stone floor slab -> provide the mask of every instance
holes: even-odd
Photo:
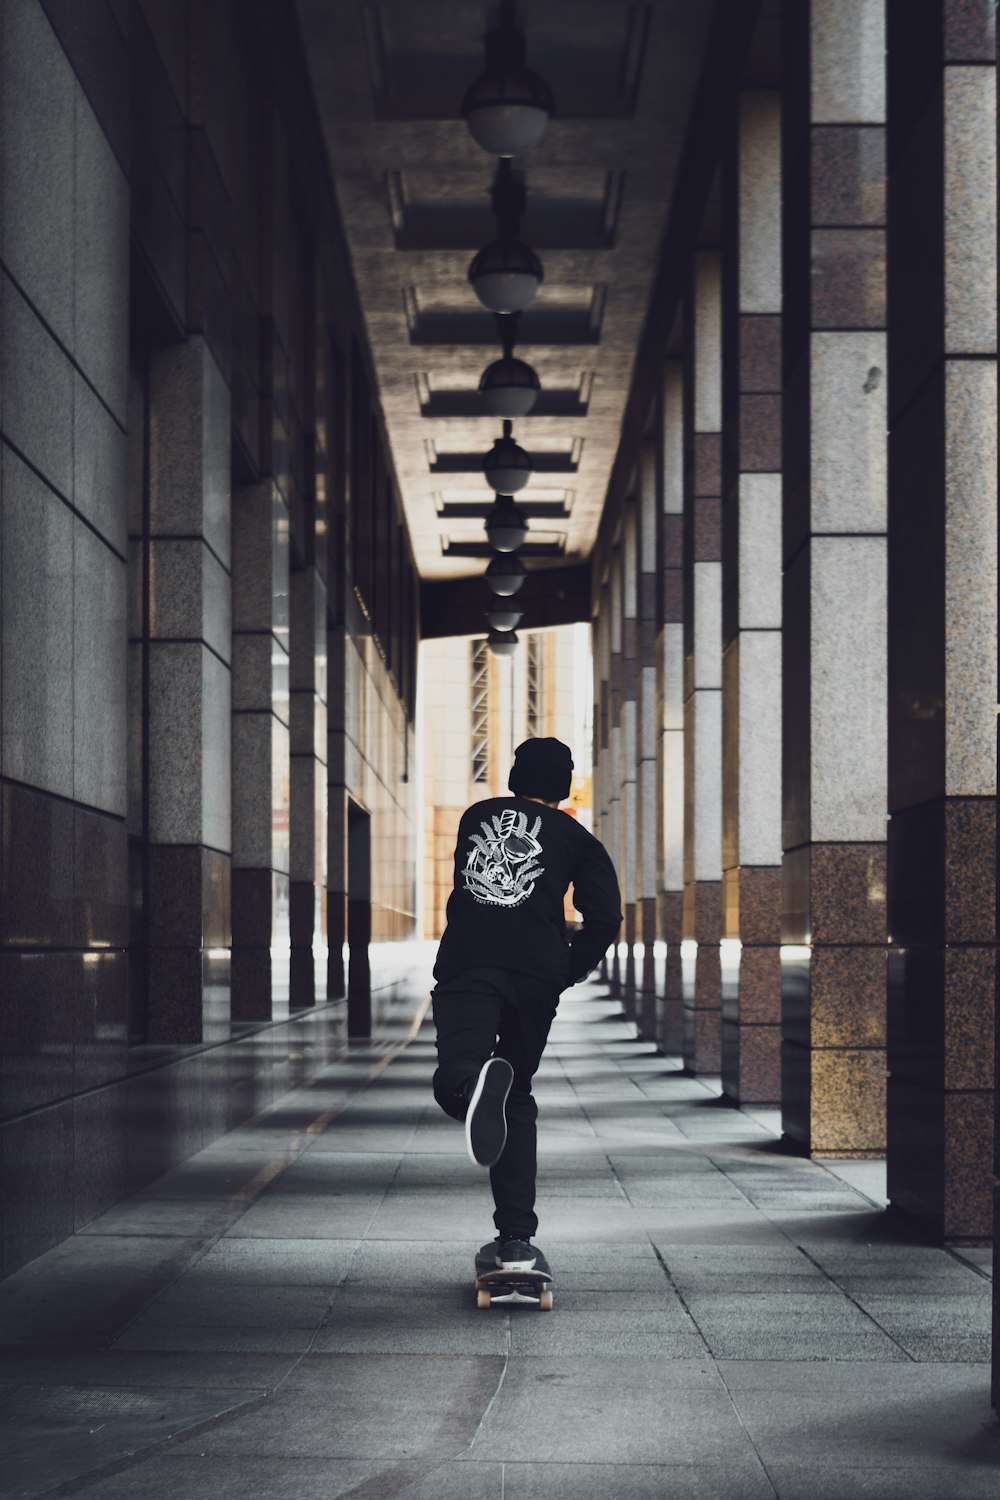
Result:
[[[4,1454],[0,1474],[0,1500],[27,1500],[80,1475],[221,1414],[224,1410],[237,1408],[253,1399],[246,1390],[151,1389],[137,1390],[88,1386],[52,1386],[45,1388],[25,1386],[8,1391],[0,1403],[0,1450]]]
[[[721,1496],[737,1500],[773,1500],[775,1492],[761,1464],[752,1456],[744,1460],[722,1464],[714,1463],[657,1465],[582,1463],[507,1463],[503,1466],[504,1500],[667,1500],[720,1500]]]
[[[572,1462],[589,1452],[597,1434],[603,1460],[617,1464],[716,1463],[747,1460],[752,1451],[730,1400],[707,1360],[639,1361],[628,1358],[538,1358],[511,1361],[506,1379],[482,1423],[470,1452],[475,1458],[511,1462]]]

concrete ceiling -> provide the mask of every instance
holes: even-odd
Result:
[[[481,574],[488,558],[482,519],[493,496],[479,469],[501,423],[481,413],[475,392],[482,369],[500,353],[493,318],[481,308],[465,277],[470,258],[496,231],[488,197],[496,163],[474,144],[459,114],[461,97],[483,66],[482,36],[496,21],[496,7],[481,0],[296,0],[344,226],[371,344],[392,452],[420,573],[427,580]],[[533,483],[519,498],[532,520],[524,556],[574,564],[587,556],[596,535],[692,100],[715,0],[529,0],[518,7],[529,63],[554,89],[557,113],[542,144],[513,163],[525,176],[527,201],[521,237],[543,257],[546,280],[522,321],[516,352],[536,367],[544,390],[533,414],[515,423],[515,435],[536,461]]]

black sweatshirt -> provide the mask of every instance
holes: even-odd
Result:
[[[602,844],[570,815],[524,797],[508,796],[480,801],[466,810],[459,825],[455,857],[455,884],[447,906],[447,925],[439,946],[433,977],[442,982],[470,968],[498,967],[548,980],[561,989],[582,979],[599,961],[618,932],[621,921],[620,892],[613,864]],[[572,883],[574,904],[583,917],[583,928],[569,942],[564,917],[564,895]]]

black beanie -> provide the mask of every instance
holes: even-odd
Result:
[[[561,801],[569,795],[572,783],[573,762],[570,748],[555,737],[528,739],[517,747],[513,766],[510,772],[508,783],[510,791],[516,795],[537,797],[545,801]]]

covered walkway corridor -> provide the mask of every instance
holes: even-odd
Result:
[[[0,1500],[48,1496],[412,1500],[962,1498],[999,1495],[1000,1301],[990,1318],[990,1243],[1000,1219],[997,1036],[998,536],[996,3],[964,0],[0,0]],[[534,737],[573,741],[570,812],[601,839],[619,874],[623,928],[591,986],[568,993],[542,1076],[542,1226],[557,1280],[553,1312],[474,1308],[471,1254],[492,1233],[489,1194],[431,1099],[425,942],[440,936],[462,810],[505,789],[515,744]]]
[[[556,1269],[556,1312],[474,1307],[470,1248],[491,1235],[488,1185],[465,1158],[461,1132],[436,1111],[428,1091],[434,1041],[419,988],[398,1001],[372,1044],[346,1046],[323,1072],[11,1277],[1,1286],[0,1497],[21,1500],[70,1492],[86,1500],[353,1496],[358,1500],[618,1500],[732,1496],[734,1500],[836,1500],[864,1496],[964,1500],[995,1495],[1000,1439],[988,1402],[989,1298],[986,1252],[941,1249],[906,1238],[881,1211],[875,1166],[792,1157],[781,1150],[768,1114],[725,1106],[711,1078],[693,1078],[641,1041],[605,987],[594,982],[566,995],[539,1078],[541,1239]]]

